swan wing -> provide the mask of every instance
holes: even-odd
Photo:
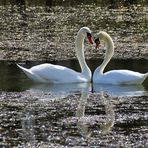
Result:
[[[34,73],[29,69],[23,67],[18,64],[16,64],[29,78],[35,81],[40,82],[44,82],[44,79],[43,79],[39,76]]]
[[[145,77],[143,73],[142,75],[141,73],[128,70],[114,70],[104,73],[103,77],[104,81],[107,81],[113,84],[140,84],[144,81]]]
[[[83,82],[87,81],[83,76],[82,74],[71,69],[63,66],[50,64],[45,63],[45,64],[38,65],[31,68],[32,69],[27,69],[19,65],[18,65],[30,79],[32,79],[38,82],[49,83],[70,83],[79,82]]]
[[[112,39],[106,32],[102,31],[101,31],[97,34],[98,38],[95,41],[96,45],[99,46],[96,44],[100,44],[100,41],[103,41],[105,43],[106,51],[104,59],[101,65],[95,70],[93,78],[94,83],[98,83],[115,84],[142,84],[144,80],[145,80],[148,75],[147,73],[145,74],[141,74],[141,73],[128,70],[114,70],[107,72],[103,74],[103,72],[105,68],[111,59],[114,53],[114,44]]]

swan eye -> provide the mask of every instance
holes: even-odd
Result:
[[[95,38],[96,48],[96,49],[100,47],[100,41],[98,37],[96,40]]]
[[[93,41],[91,33],[88,33],[87,31],[87,36],[89,43],[93,44]]]
[[[91,33],[88,33],[87,31],[87,37],[92,37]]]
[[[95,38],[95,43],[100,44],[100,41],[98,37],[96,40]]]

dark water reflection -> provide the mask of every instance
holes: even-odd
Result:
[[[52,64],[57,64],[72,68],[79,71],[80,69],[77,61],[67,59],[75,59],[74,37],[79,28],[83,26],[87,26],[91,28],[94,34],[100,30],[104,30],[111,34],[116,46],[114,58],[127,59],[129,60],[112,60],[107,67],[106,71],[113,69],[128,69],[144,73],[148,71],[148,61],[147,39],[148,34],[147,21],[147,0],[121,0],[117,1],[113,0],[88,1],[60,0],[0,0],[0,59],[8,62],[0,62],[0,147],[147,147],[147,135],[148,131],[147,126],[147,109],[148,87],[148,78],[144,85],[136,86],[118,86],[120,87],[105,85],[79,84],[69,85],[44,85],[32,83],[18,68],[11,60],[16,61],[25,61],[24,63],[20,62],[24,67],[29,67],[52,60],[61,60]],[[102,62],[94,58],[103,58],[101,49],[98,56],[98,52],[88,45],[86,47],[86,57],[88,64],[92,71]],[[28,62],[28,60],[33,61],[38,62]]]
[[[1,62],[0,65],[0,117],[1,132],[0,137],[1,141],[0,146],[5,147],[13,147],[17,146],[24,147],[61,147],[66,146],[73,147],[77,146],[84,147],[94,147],[98,146],[107,147],[113,146],[114,147],[120,146],[127,147],[139,145],[145,147],[147,140],[147,125],[146,127],[147,119],[147,114],[146,116],[148,91],[147,82],[142,86],[110,86],[101,85],[97,86],[90,84],[71,84],[73,85],[65,84],[66,85],[61,84],[57,85],[51,84],[47,85],[41,84],[33,84],[15,64],[14,62]],[[106,70],[124,68],[142,72],[146,72],[147,68],[147,61],[123,61],[113,60]],[[58,64],[72,68],[76,70],[80,70],[78,63],[74,60],[72,61],[67,61],[51,62],[55,64]],[[87,61],[92,70],[93,71],[101,61],[97,60]],[[39,64],[42,62],[28,62],[22,66],[28,67]]]
[[[63,84],[57,85],[53,84],[47,85],[35,84],[30,80],[26,77],[26,75],[14,64],[16,63],[2,62],[0,64],[0,70],[1,68],[0,75],[1,79],[0,80],[0,89],[3,91],[24,91],[29,89],[32,90],[42,92],[51,92],[56,93],[65,92],[65,94],[69,92],[77,92],[87,86],[80,84],[76,84],[68,85],[70,84],[62,85]],[[90,91],[98,92],[103,91],[105,91],[112,95],[129,95],[133,96],[140,95],[144,95],[147,93],[148,89],[147,80],[146,80],[143,85],[126,86],[118,86],[120,87],[109,85],[95,85],[91,86]],[[127,69],[140,72],[143,73],[147,72],[147,69],[148,65],[146,60],[112,60],[110,64],[107,66],[106,71],[113,69]],[[80,71],[79,63],[75,60],[70,60],[72,61],[67,61],[51,62],[51,63],[65,66],[71,68],[75,70]],[[97,66],[101,63],[101,60],[89,60],[87,62],[92,71],[93,72]],[[41,64],[41,62],[27,62],[26,66],[25,64],[24,66],[29,68],[35,65]]]
[[[84,147],[94,147],[99,146],[106,147],[104,146],[110,147],[110,145],[115,147],[120,146],[128,147],[132,145],[136,146],[138,144],[141,146],[145,147],[147,139],[146,134],[147,134],[146,121],[146,107],[145,105],[147,97],[136,97],[132,98],[124,97],[114,97],[106,95],[102,92],[98,93],[90,93],[89,90],[91,88],[86,86],[77,93],[71,94],[65,97],[61,98],[57,96],[54,96],[48,92],[44,93],[44,96],[38,95],[36,96],[30,91],[18,93],[6,93],[0,94],[1,112],[1,118],[0,122],[1,126],[1,133],[0,137],[2,141],[0,144],[3,147],[11,146],[12,147],[16,146],[27,147],[45,147],[43,146],[58,147],[66,146],[73,147],[77,146]]]

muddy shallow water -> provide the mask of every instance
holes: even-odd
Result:
[[[148,106],[148,78],[143,85],[129,86],[117,86],[88,84],[52,85],[36,84],[31,82],[18,68],[14,63],[18,63],[26,67],[30,67],[41,63],[48,62],[61,65],[72,68],[79,71],[80,68],[76,60],[74,42],[77,31],[83,26],[88,26],[92,31],[93,35],[101,30],[107,31],[113,38],[115,45],[115,53],[113,58],[105,70],[116,69],[128,69],[144,73],[148,71],[148,30],[147,5],[146,1],[126,1],[122,2],[106,1],[93,2],[89,1],[82,3],[81,0],[75,3],[70,0],[61,1],[57,0],[53,2],[44,0],[34,1],[27,0],[17,1],[6,0],[0,2],[0,90],[0,147],[54,147],[126,147],[143,148],[148,147],[148,114],[147,110]],[[86,49],[85,53],[88,64],[92,71],[103,61],[104,49],[97,50],[85,41]]]
[[[4,147],[10,147],[14,146],[23,147],[67,147],[128,147],[147,147],[148,145],[147,141],[148,141],[147,135],[148,131],[147,124],[147,96],[137,97],[117,97],[109,96],[103,93],[94,93],[88,92],[84,90],[80,92],[68,95],[68,96],[60,98],[60,95],[54,95],[49,93],[45,93],[35,96],[30,93],[32,92],[23,92],[19,93],[13,92],[2,92],[0,95],[1,126],[0,131],[1,131],[0,138],[1,142],[0,145]]]
[[[101,30],[107,31],[111,36],[115,44],[115,51],[114,58],[127,59],[148,59],[148,47],[147,43],[148,35],[148,29],[147,25],[148,21],[147,14],[147,6],[144,2],[136,5],[130,5],[126,7],[123,5],[116,7],[110,7],[109,3],[102,5],[96,2],[97,3],[80,4],[80,3],[73,5],[64,5],[64,1],[62,5],[57,5],[53,3],[52,7],[42,6],[36,6],[4,5],[0,6],[0,50],[0,60],[13,60],[18,61],[35,60],[61,60],[72,59],[76,58],[75,55],[75,37],[79,29],[84,26],[88,27],[93,31],[93,35]],[[85,54],[87,59],[94,58],[102,58],[103,52],[102,50],[96,51],[94,47],[85,42],[86,48]]]
[[[0,65],[1,70],[0,73],[0,119],[0,146],[7,147],[140,147],[148,147],[148,140],[147,135],[148,131],[147,124],[148,90],[147,79],[143,85],[119,86],[85,84],[36,84],[29,80],[22,71],[20,71],[14,62],[1,62]],[[145,60],[141,63],[137,61],[116,60],[111,62],[109,67],[105,70],[124,68],[142,72],[146,72],[147,68],[147,62]],[[75,61],[63,61],[52,63],[54,64],[58,64],[72,68],[79,71],[78,63]],[[93,71],[100,61],[87,61],[92,70]],[[27,62],[27,64],[20,63],[27,68],[38,64],[41,62]]]

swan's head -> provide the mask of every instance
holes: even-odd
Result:
[[[111,38],[106,32],[102,31],[99,32],[99,33],[95,35],[95,40],[96,48],[98,48],[102,45],[99,44],[104,43],[105,43],[109,41],[111,41],[112,44],[113,42]]]
[[[87,27],[82,27],[79,32],[81,34],[88,39],[89,43],[93,44],[93,38],[92,40],[91,30]]]

